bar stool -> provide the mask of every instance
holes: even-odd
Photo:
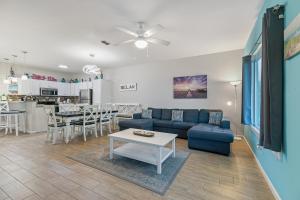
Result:
[[[5,135],[7,135],[8,129],[9,127],[11,133],[11,129],[9,123],[10,125],[10,121],[11,121],[9,116],[7,115],[1,115],[1,112],[8,112],[9,110],[9,106],[7,101],[0,101],[0,128],[4,128],[5,130]],[[5,122],[2,122],[3,121]]]

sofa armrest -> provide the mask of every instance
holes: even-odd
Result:
[[[134,113],[133,115],[133,119],[141,119],[142,117],[142,113]]]
[[[226,129],[230,129],[230,120],[225,118],[223,118],[220,124],[220,127]]]

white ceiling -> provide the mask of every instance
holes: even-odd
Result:
[[[30,52],[26,59],[26,64],[33,66],[55,70],[60,63],[70,66],[70,71],[77,72],[81,71],[83,65],[95,63],[103,67],[119,67],[134,64],[193,56],[243,48],[249,35],[257,16],[262,0],[0,0],[0,58],[9,57],[13,54],[19,54],[17,62],[23,63],[21,50],[26,50]],[[150,26],[157,24],[162,24],[166,28],[155,36],[159,38],[171,41],[171,45],[167,47],[156,45],[150,45],[148,58],[146,50],[138,50],[131,44],[120,46],[106,46],[101,43],[101,39],[113,43],[130,38],[131,37],[114,29],[115,26],[119,25],[134,29],[136,21],[144,21]],[[93,59],[89,58],[89,53],[96,54]]]

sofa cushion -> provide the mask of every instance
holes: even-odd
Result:
[[[202,123],[208,123],[209,121],[209,112],[222,112],[223,114],[223,111],[218,109],[212,110],[214,109],[201,109],[199,112],[199,121],[197,122]]]
[[[184,109],[183,112],[183,121],[186,122],[198,123],[199,114],[199,110],[195,109]]]
[[[142,117],[142,113],[134,113],[132,116],[133,119],[141,119]]]
[[[173,122],[172,127],[178,129],[187,130],[196,125],[196,123],[188,122]]]
[[[216,125],[220,126],[223,116],[222,112],[218,112],[210,111],[209,114],[209,124]]]
[[[119,121],[119,125],[122,129],[127,128],[133,128],[149,130],[153,130],[153,120],[151,119],[131,119],[129,120],[123,120]]]
[[[165,120],[159,120],[155,119],[154,121],[153,119],[153,126],[160,127],[172,128],[173,126],[173,121]]]
[[[226,129],[230,129],[230,121],[227,119],[223,118],[220,124],[220,128]]]
[[[171,120],[172,114],[172,109],[162,109],[162,114],[161,119],[164,120]]]
[[[152,117],[152,110],[144,110],[143,108],[142,112],[142,116],[140,116],[144,119],[151,119]]]
[[[172,110],[172,121],[176,121],[181,122],[183,121],[183,110]]]
[[[208,110],[205,109],[201,109],[199,112],[199,121],[197,122],[202,123],[208,123],[209,119],[209,114]]]
[[[234,136],[231,130],[229,129],[223,129],[218,126],[216,126],[214,125],[202,123],[195,126],[188,130],[188,138],[200,139],[205,140],[217,141],[222,142],[233,142]]]
[[[148,110],[152,110],[152,118],[157,119],[161,119],[162,111],[162,109],[154,108],[148,108]]]

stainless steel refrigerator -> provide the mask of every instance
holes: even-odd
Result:
[[[91,105],[93,104],[93,90],[91,89],[84,89],[80,90],[80,103],[83,103]]]

